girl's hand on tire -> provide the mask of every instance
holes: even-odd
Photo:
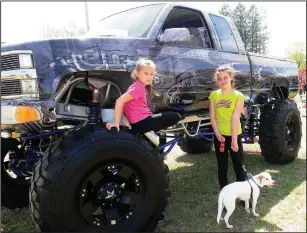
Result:
[[[119,124],[115,122],[111,122],[113,123],[108,123],[106,124],[106,128],[109,130],[111,130],[112,127],[116,127],[118,132],[120,129],[119,128]]]

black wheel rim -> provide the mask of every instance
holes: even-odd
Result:
[[[133,168],[125,164],[109,164],[93,171],[90,175],[86,177],[79,194],[79,207],[82,216],[89,225],[95,228],[102,229],[117,226],[132,219],[136,211],[137,206],[141,205],[144,199],[144,185],[137,173]]]
[[[300,135],[299,120],[297,117],[291,114],[288,116],[286,120],[285,127],[285,133],[284,131],[285,139],[285,143],[288,150],[293,150],[297,149],[297,147],[300,141]]]

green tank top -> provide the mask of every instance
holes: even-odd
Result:
[[[231,136],[232,134],[232,116],[234,112],[236,105],[236,103],[242,100],[244,100],[244,95],[240,92],[235,90],[232,92],[228,94],[223,94],[220,88],[219,90],[212,91],[209,96],[208,98],[212,101],[214,102],[215,108],[215,112],[218,129],[221,134],[227,136]],[[238,128],[238,135],[242,133],[241,124],[242,123],[239,123]]]

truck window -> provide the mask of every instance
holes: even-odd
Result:
[[[99,22],[87,32],[86,36],[90,37],[91,36],[110,36],[133,37],[140,37],[145,38],[151,28],[151,27],[164,5],[165,4],[155,4],[151,5],[143,6],[131,9],[115,14],[103,19]]]
[[[218,35],[223,51],[226,52],[238,53],[238,48],[234,37],[232,33],[232,31],[227,22],[224,18],[214,15],[210,14],[210,17],[213,23]]]
[[[165,29],[176,28],[186,28],[189,30],[191,38],[190,40],[191,41],[184,45],[186,46],[195,47],[208,48],[212,48],[212,45],[210,37],[206,26],[200,14],[192,10],[190,10],[179,8],[174,8],[167,17],[162,29],[161,34]]]

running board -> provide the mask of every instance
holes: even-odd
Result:
[[[185,123],[196,122],[206,120],[210,120],[210,115],[208,114],[194,114],[196,115],[184,116],[184,118],[180,121],[178,122],[180,123]]]

